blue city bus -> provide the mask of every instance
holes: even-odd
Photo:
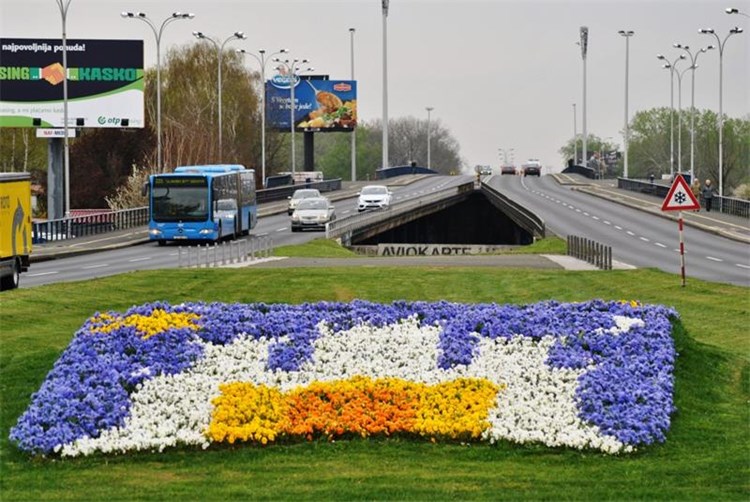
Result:
[[[216,165],[178,166],[173,173],[151,175],[146,187],[149,197],[149,239],[163,246],[168,241],[216,241],[248,234],[257,224],[257,206],[254,171],[241,165]]]

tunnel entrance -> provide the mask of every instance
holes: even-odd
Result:
[[[355,246],[374,246],[385,243],[392,244],[402,243],[417,244],[455,244],[488,245],[525,245],[533,243],[534,239],[532,234],[518,225],[489,201],[485,195],[480,192],[474,192],[461,202],[404,224],[367,238],[359,240],[353,238],[351,244]]]

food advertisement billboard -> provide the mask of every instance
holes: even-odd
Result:
[[[351,131],[356,127],[357,116],[356,107],[356,81],[348,80],[328,80],[320,78],[304,78],[296,77],[294,91],[294,118],[295,130],[320,132]],[[290,82],[293,80],[286,75],[277,75],[266,83],[266,106],[268,123],[271,127],[287,132],[291,130],[291,112],[290,105],[291,97]]]
[[[67,39],[68,111],[68,127],[144,127],[144,103],[143,40],[101,40]],[[62,41],[58,39],[32,39],[0,38],[0,127],[64,127],[64,74]]]

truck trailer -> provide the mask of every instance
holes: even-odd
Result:
[[[18,287],[21,273],[28,270],[32,243],[32,237],[31,178],[29,173],[0,173],[0,290],[14,289]]]

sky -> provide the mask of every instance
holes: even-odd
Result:
[[[411,117],[427,120],[427,107],[431,107],[430,120],[449,130],[460,146],[460,156],[468,167],[487,164],[498,167],[504,160],[502,150],[513,153],[515,164],[537,157],[551,172],[562,169],[561,147],[583,128],[583,68],[579,32],[581,25],[589,28],[586,68],[586,131],[621,146],[625,119],[625,39],[618,30],[634,30],[629,43],[629,118],[637,111],[670,105],[670,73],[655,56],[660,52],[672,61],[682,53],[672,45],[677,41],[694,49],[717,43],[714,37],[697,33],[699,28],[714,28],[723,40],[732,27],[739,26],[746,32],[729,38],[723,48],[723,110],[728,117],[749,118],[750,110],[750,18],[724,13],[731,6],[750,16],[749,0],[391,0],[386,21],[388,118]],[[143,39],[147,68],[156,65],[156,38],[146,24],[119,17],[121,11],[143,11],[158,24],[175,11],[195,13],[195,19],[170,23],[165,29],[160,43],[163,56],[169,48],[197,42],[193,30],[224,40],[236,31],[244,31],[248,40],[229,42],[226,47],[251,51],[288,49],[293,57],[309,59],[317,74],[327,74],[333,79],[350,79],[352,74],[350,28],[354,28],[354,74],[358,87],[358,113],[360,120],[383,119],[383,17],[381,0],[70,0],[67,19],[67,37],[89,39]],[[56,0],[0,0],[0,35],[9,38],[61,38],[61,15]],[[719,50],[699,55],[695,77],[695,107],[719,111]],[[682,108],[691,106],[690,71],[682,82]],[[257,70],[257,63],[248,57],[247,67]],[[674,102],[678,106],[678,89],[675,77]]]

